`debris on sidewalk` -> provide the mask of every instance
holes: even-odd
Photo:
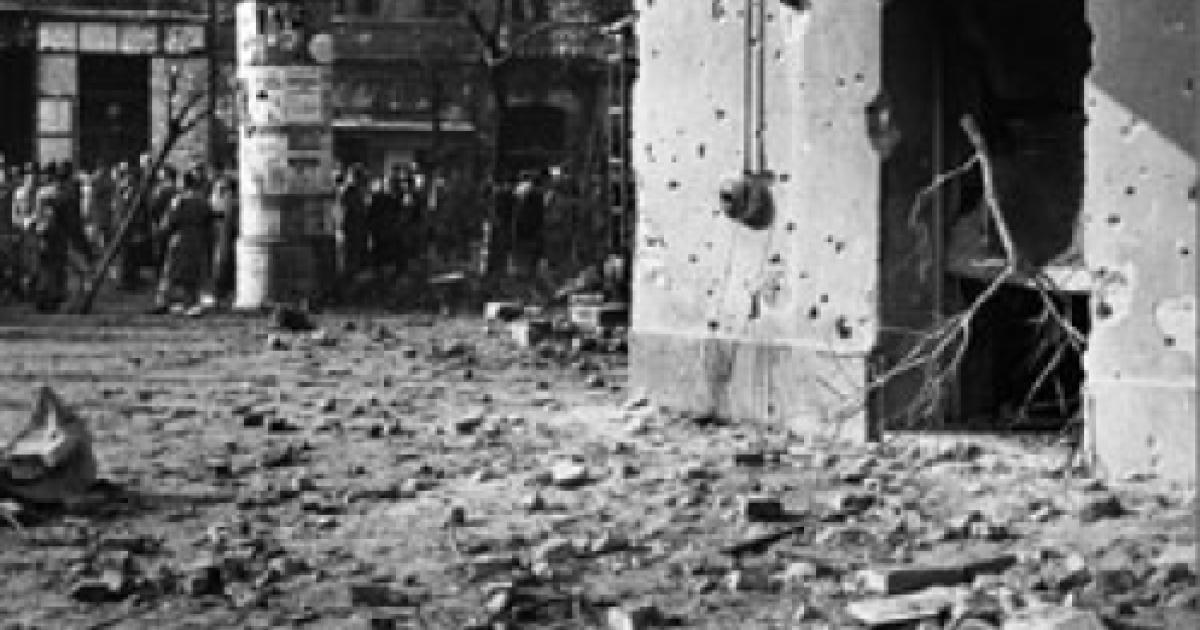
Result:
[[[48,386],[41,386],[35,393],[36,401],[30,420],[26,427],[0,451],[0,494],[36,503],[58,503],[82,496],[97,480],[97,465],[92,446],[92,438],[82,418],[63,403],[55,392]]]

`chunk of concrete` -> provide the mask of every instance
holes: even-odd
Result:
[[[583,330],[592,331],[603,329],[609,329],[619,326],[627,326],[629,322],[629,305],[625,303],[608,302],[599,305],[591,304],[576,304],[569,306],[569,319],[574,325]]]
[[[1007,620],[1003,626],[1003,630],[1104,630],[1105,626],[1095,612],[1091,611],[1064,607],[1048,607],[1020,612]]]
[[[871,628],[919,622],[926,619],[937,618],[951,610],[955,602],[959,597],[960,589],[936,587],[911,594],[861,600],[847,604],[845,613],[855,620]]]
[[[553,330],[550,321],[536,319],[538,320],[526,320],[514,321],[509,324],[509,332],[512,339],[520,346],[526,348],[536,347],[540,342],[548,338]]]
[[[492,322],[498,321],[503,322],[510,322],[520,317],[523,312],[523,305],[514,302],[495,301],[486,303],[484,309],[484,317],[485,321]]]
[[[82,419],[62,402],[50,387],[44,386],[37,390],[35,407],[29,423],[10,443],[0,450],[0,493],[33,502],[60,502],[81,495],[96,482],[97,466],[92,447],[92,438]]]
[[[934,586],[952,586],[971,583],[976,576],[1002,573],[1013,566],[1016,562],[1015,556],[1001,555],[996,557],[969,560],[959,563],[932,565],[886,565],[867,568],[859,573],[859,578],[868,591],[883,594],[897,594],[915,591]]]

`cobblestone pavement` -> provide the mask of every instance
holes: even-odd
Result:
[[[127,314],[39,318],[8,308],[0,314],[0,435],[9,436],[26,420],[35,384],[49,383],[88,420],[105,483],[87,498],[61,508],[17,506],[22,529],[0,524],[0,628],[824,628],[856,627],[991,628],[1200,628],[1190,491],[1146,478],[1104,481],[1062,469],[1066,454],[1047,440],[983,439],[906,435],[880,445],[840,444],[755,425],[704,422],[658,408],[627,383],[624,355],[576,353],[554,343],[525,349],[478,318],[436,319],[420,315],[319,315],[316,332],[269,331],[266,319],[222,314],[198,320]]]

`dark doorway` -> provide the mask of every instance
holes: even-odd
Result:
[[[1079,414],[1085,341],[1089,331],[1087,275],[1075,236],[1082,205],[1084,150],[1084,80],[1090,68],[1091,35],[1084,0],[894,0],[884,11],[884,93],[868,113],[868,128],[883,161],[881,316],[884,322],[872,368],[887,378],[874,395],[872,411],[877,427],[962,430],[1059,429],[1070,426]],[[1011,278],[975,312],[961,345],[923,346],[940,326],[972,308],[975,298],[999,276],[1007,261],[985,199],[980,167],[960,168],[975,153],[961,123],[968,116],[985,140],[1000,212],[1024,264],[1051,278],[1040,295],[1025,278]],[[954,172],[931,194],[930,183]],[[954,352],[933,353],[922,348],[952,348]],[[916,366],[894,373],[895,366]]]
[[[541,169],[562,156],[566,145],[567,114],[562,108],[546,105],[527,105],[513,107],[507,112],[500,134],[500,145],[503,149],[505,166],[513,174],[524,169]]]
[[[10,164],[27,162],[32,159],[34,116],[34,55],[31,48],[0,48],[0,151]]]
[[[150,58],[139,56],[85,55],[80,57],[79,72],[80,111],[79,115],[80,141],[80,162],[87,168],[99,163],[114,164],[123,161],[136,162],[138,155],[148,149],[150,125]]]

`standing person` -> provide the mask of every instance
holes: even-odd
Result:
[[[120,277],[119,288],[123,290],[136,290],[142,283],[141,269],[153,262],[153,223],[148,211],[149,203],[146,197],[138,198],[138,193],[142,183],[142,177],[149,174],[139,167],[132,167],[127,163],[121,163],[118,167],[115,201],[120,209],[117,220],[122,223],[130,213],[135,213],[120,258]]]
[[[13,197],[21,179],[11,172],[4,162],[4,156],[0,153],[0,208],[4,208],[5,216],[0,217],[0,297],[9,292],[19,292],[19,277],[20,243],[16,226],[10,217]]]
[[[513,222],[513,247],[515,267],[523,273],[531,273],[536,270],[542,255],[543,245],[543,232],[545,216],[545,193],[541,175],[533,171],[526,171],[521,174],[520,180],[514,191],[516,201]]]
[[[149,201],[150,222],[151,226],[159,226],[176,196],[181,191],[176,187],[178,172],[172,165],[164,165],[159,170],[152,186]],[[156,234],[152,241],[152,264],[155,269],[163,270],[163,261],[166,249],[166,244],[161,235]],[[201,184],[193,172],[191,179],[197,182],[197,191],[199,191]]]
[[[69,230],[64,227],[70,220],[65,221],[67,200],[59,180],[62,172],[57,164],[51,163],[42,167],[43,182],[36,193],[31,231],[35,246],[35,265],[33,274],[32,291],[36,309],[40,312],[55,312],[66,298],[67,268],[70,245]]]
[[[366,197],[363,188],[364,169],[361,164],[355,163],[349,167],[335,193],[335,203],[333,209],[333,221],[337,246],[338,274],[343,281],[352,279],[362,267],[367,249],[368,229]]]
[[[30,295],[33,285],[33,272],[36,268],[37,248],[37,239],[33,229],[36,218],[35,209],[35,201],[39,185],[37,168],[33,165],[26,163],[22,169],[21,176],[21,183],[14,192],[11,203],[11,222],[15,227],[18,235],[17,256],[19,268],[19,281],[22,294]]]
[[[385,267],[394,266],[400,245],[395,239],[399,211],[393,178],[377,178],[373,183],[369,197],[367,211],[371,245],[371,263],[376,272],[382,272]]]
[[[82,212],[82,184],[71,161],[60,162],[57,183],[63,203],[62,221],[71,248],[90,265],[94,257],[92,246],[88,239]]]
[[[187,170],[182,177],[182,188],[167,203],[166,209],[157,227],[158,240],[164,244],[163,265],[151,314],[162,314],[169,311],[173,301],[178,297],[181,304],[191,304],[195,302],[207,279],[211,249],[207,248],[212,211],[208,201],[202,194],[202,183],[196,173]]]
[[[413,166],[407,168],[401,167],[394,171],[394,190],[398,212],[397,221],[394,227],[396,241],[400,246],[395,259],[398,275],[408,271],[410,265],[415,259],[419,262],[427,240],[423,232],[426,196]]]
[[[229,297],[235,288],[235,278],[236,274],[234,248],[238,232],[240,216],[237,183],[233,177],[227,174],[218,175],[214,182],[210,202],[216,220],[214,225],[215,245],[213,256],[212,281],[211,295],[215,301],[219,302]]]
[[[486,271],[490,274],[503,274],[507,268],[512,249],[513,219],[516,203],[513,186],[510,181],[503,180],[493,183],[489,192],[490,204],[487,229],[487,258]]]
[[[115,186],[110,169],[101,161],[90,175],[85,175],[83,181],[81,210],[90,242],[98,250],[102,250],[108,246],[112,235]]]

